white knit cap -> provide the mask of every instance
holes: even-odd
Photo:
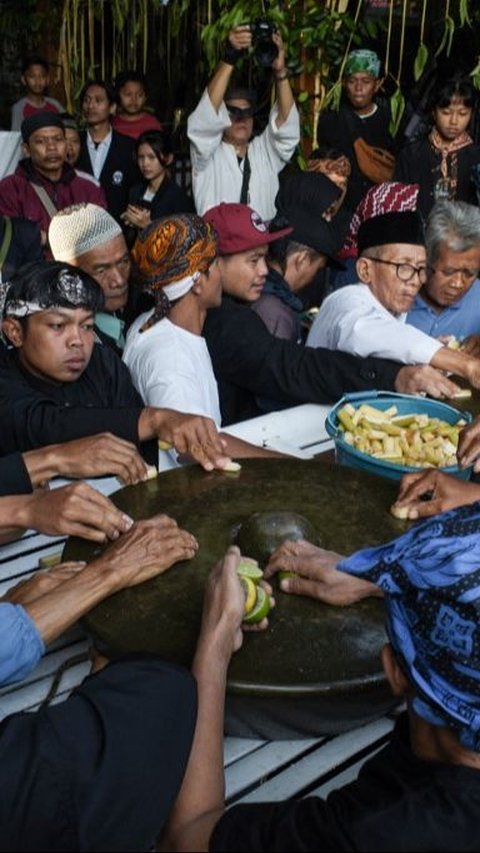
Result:
[[[122,230],[114,218],[104,208],[92,203],[81,203],[64,208],[53,217],[50,223],[48,237],[51,250],[55,260],[68,263],[94,248],[122,235]]]

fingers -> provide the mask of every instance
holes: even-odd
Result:
[[[439,498],[426,501],[419,501],[415,505],[410,507],[408,513],[408,518],[412,520],[423,518],[429,518],[444,511],[445,509],[443,498],[439,497]]]
[[[185,415],[179,416],[180,420],[179,426],[172,430],[174,447],[181,453],[187,453],[207,471],[212,471],[215,467],[223,468],[226,463],[231,461],[225,454],[224,441],[220,436],[212,419],[198,416]]]
[[[108,473],[116,475],[127,485],[138,483],[147,480],[147,466],[134,444],[112,435],[106,434],[99,439],[96,448],[96,454],[97,464],[103,468],[102,473]]]
[[[480,454],[480,420],[476,419],[472,424],[461,430],[459,437],[459,442],[457,452],[457,457],[462,468],[466,467],[474,461]]]
[[[320,591],[319,582],[295,574],[290,577],[281,579],[280,586],[282,591],[290,594],[310,597],[314,599],[323,600]]]
[[[416,473],[404,475],[401,482],[398,497],[394,504],[404,504],[412,500],[417,500],[427,493],[435,490],[438,479],[438,471],[429,470],[422,473]]]
[[[130,517],[116,508],[110,500],[85,483],[80,483],[70,487],[66,487],[65,492],[70,490],[68,494],[63,495],[64,501],[61,509],[60,522],[69,535],[80,535],[93,541],[102,542],[108,539],[113,540],[129,530],[134,522]]]
[[[460,387],[442,374],[437,371],[438,375],[430,379],[425,383],[425,387],[424,389],[429,395],[438,399],[444,397],[451,399],[459,392]]]

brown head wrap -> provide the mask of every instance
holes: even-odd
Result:
[[[194,214],[181,214],[173,216],[169,216],[156,220],[140,233],[133,248],[132,256],[138,270],[143,288],[154,295],[156,305],[154,313],[144,328],[151,326],[167,313],[171,302],[187,293],[199,275],[206,272],[217,255],[217,238],[212,226],[204,222],[202,218]]]

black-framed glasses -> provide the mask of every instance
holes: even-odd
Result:
[[[364,256],[365,258],[374,262],[383,264],[395,267],[398,279],[404,282],[408,282],[412,280],[415,275],[417,275],[421,285],[425,284],[427,280],[429,271],[427,266],[415,266],[411,264],[402,262],[402,263],[395,262],[377,258],[373,258],[368,256]]]

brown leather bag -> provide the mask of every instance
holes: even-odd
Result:
[[[370,146],[363,138],[359,137],[353,143],[355,154],[359,168],[363,175],[376,184],[391,181],[393,177],[395,165],[395,158],[391,153],[383,149]]]

